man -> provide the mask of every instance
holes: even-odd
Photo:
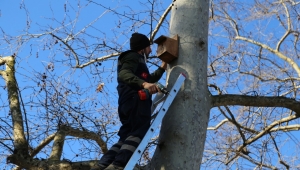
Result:
[[[131,50],[123,52],[118,59],[118,66],[117,70],[118,74],[118,84],[117,88],[119,96],[118,105],[119,103],[118,111],[120,120],[122,124],[118,133],[120,138],[118,142],[112,146],[106,154],[101,158],[97,169],[114,170],[124,169],[124,168],[135,150],[138,146],[150,126],[151,116],[151,107],[152,103],[151,96],[145,100],[139,100],[138,91],[144,89],[148,89],[149,93],[153,94],[159,91],[158,87],[154,83],[158,81],[162,76],[168,64],[163,61],[161,65],[154,73],[150,74],[146,64],[146,60],[151,52],[150,41],[145,35],[138,33],[134,33],[130,39],[130,48]]]

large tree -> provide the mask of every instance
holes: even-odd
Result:
[[[170,64],[167,73],[167,87],[171,88],[180,72],[187,76],[185,82],[163,121],[159,137],[153,141],[155,152],[148,149],[143,159],[148,160],[144,169],[199,169],[200,167],[209,169],[242,168],[296,169],[300,163],[298,156],[299,142],[294,132],[300,129],[299,74],[299,2],[291,1],[242,1],[214,0],[209,5],[209,0],[178,0],[166,5],[157,0],[141,2],[136,10],[126,5],[112,6],[108,2],[87,1],[50,3],[48,9],[52,16],[46,16],[43,20],[47,24],[35,23],[34,14],[35,9],[28,2],[21,1],[19,9],[25,12],[24,29],[20,35],[10,34],[6,26],[1,27],[1,47],[4,57],[0,57],[1,75],[4,81],[0,95],[2,102],[0,106],[1,116],[0,139],[1,155],[10,163],[7,167],[16,165],[16,169],[90,169],[115,140],[118,123],[116,111],[115,72],[116,58],[120,53],[128,48],[128,37],[135,31],[148,32],[152,41],[159,34],[167,34],[171,37],[175,35],[179,35],[179,58]],[[150,59],[150,69],[154,68],[159,59]],[[118,16],[113,21],[105,16]],[[294,151],[284,152],[289,145]]]
[[[211,100],[207,86],[207,72],[208,28],[208,18],[209,0],[188,0],[184,1],[178,1],[174,2],[171,16],[170,27],[170,36],[179,35],[179,59],[171,63],[168,72],[167,81],[168,79],[168,86],[174,84],[179,74],[184,73],[187,78],[181,90],[175,99],[163,121],[158,142],[158,146],[153,157],[154,165],[149,169],[199,169],[200,165],[206,137],[206,132],[209,116],[209,111],[211,107]]]

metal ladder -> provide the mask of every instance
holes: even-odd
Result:
[[[169,94],[165,95],[159,92],[153,100],[152,112],[154,111],[157,105],[163,101],[165,101],[164,102],[161,107],[150,127],[139,145],[131,157],[129,161],[125,167],[124,170],[133,170],[137,162],[142,155],[144,151],[147,146],[148,142],[155,132],[155,128],[157,128],[161,122],[166,113],[173,101],[177,94],[185,79],[185,75],[181,73],[177,79],[171,90],[170,89]]]

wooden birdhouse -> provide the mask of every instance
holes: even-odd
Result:
[[[166,62],[169,63],[178,57],[178,50],[179,46],[178,35],[177,35],[172,38],[170,38],[166,36],[163,35],[161,36],[155,40],[154,39],[154,43],[158,44],[157,51],[157,55],[161,60]]]

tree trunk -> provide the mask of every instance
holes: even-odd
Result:
[[[182,72],[188,77],[167,113],[162,123],[158,147],[157,147],[150,165],[151,169],[166,169],[171,170],[180,169],[199,170],[203,153],[209,116],[209,111],[211,107],[210,96],[207,87],[207,70],[208,18],[209,0],[183,0],[179,1],[175,1],[172,10],[170,26],[170,36],[179,35],[179,58],[171,63],[168,72],[168,87],[172,86],[181,72]]]

